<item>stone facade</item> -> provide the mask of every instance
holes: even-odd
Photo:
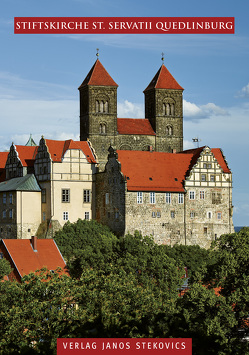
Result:
[[[143,235],[151,235],[157,243],[173,245],[177,243],[187,245],[197,244],[203,247],[208,248],[213,240],[225,233],[230,233],[234,231],[232,219],[232,182],[231,173],[220,150],[214,150],[215,154],[209,147],[185,152],[189,155],[190,169],[186,168],[184,181],[181,182],[182,190],[178,192],[173,191],[173,185],[166,188],[157,188],[149,190],[139,185],[139,176],[137,182],[137,191],[129,185],[129,169],[124,171],[118,157],[118,152],[110,148],[105,171],[97,175],[96,193],[97,198],[96,205],[96,217],[98,221],[109,226],[117,235],[123,235],[129,232],[133,234],[135,230],[139,230]],[[185,154],[176,154],[179,163]],[[167,155],[168,160],[174,158],[173,153]],[[141,162],[136,165],[138,170]],[[152,182],[155,177],[151,177]]]

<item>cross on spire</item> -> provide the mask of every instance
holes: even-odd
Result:
[[[163,64],[164,64],[164,53],[163,52],[161,53],[162,57],[161,59]]]
[[[99,48],[96,49],[97,51],[96,55],[98,59],[99,55]]]

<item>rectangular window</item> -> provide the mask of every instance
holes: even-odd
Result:
[[[3,193],[3,204],[6,204],[6,193]]]
[[[191,211],[190,213],[190,217],[191,219],[195,217],[195,212]]]
[[[161,216],[161,212],[159,211],[157,211],[157,218],[160,218]]]
[[[175,218],[175,211],[171,211],[171,218]]]
[[[143,193],[141,192],[137,192],[137,204],[142,204],[143,202]]]
[[[155,204],[155,192],[150,192],[150,204]]]
[[[90,218],[90,212],[86,211],[88,212],[85,212],[85,220],[89,220]]]
[[[207,234],[208,230],[208,228],[206,227],[204,227],[204,234]]]
[[[207,218],[210,219],[212,218],[212,212],[207,212]]]
[[[184,200],[184,194],[183,193],[179,193],[178,196],[178,202],[179,204],[183,204]]]
[[[166,193],[166,203],[169,204],[171,203],[171,193]]]
[[[215,175],[210,175],[210,180],[211,182],[215,182]]]
[[[62,189],[62,202],[65,203],[69,203],[70,201],[70,190],[68,189]]]
[[[63,219],[64,221],[68,221],[69,217],[69,216],[68,212],[63,212]]]
[[[221,212],[218,212],[217,215],[217,219],[220,220],[221,220],[222,215]]]
[[[9,211],[9,218],[12,219],[13,217],[13,210],[11,208]]]
[[[189,198],[190,200],[194,200],[195,198],[195,191],[189,191]]]
[[[13,194],[11,193],[9,193],[9,203],[12,204],[13,202]]]
[[[2,215],[3,218],[6,218],[6,210],[3,210]]]
[[[46,219],[46,212],[43,212],[42,216],[43,214],[43,217],[42,218],[44,222]]]
[[[106,193],[105,196],[105,203],[106,205],[109,204],[109,193]]]
[[[154,211],[152,211],[152,218],[155,218],[156,216],[156,212]]]
[[[115,218],[118,219],[119,217],[119,211],[116,211],[115,214]]]
[[[204,191],[200,191],[200,199],[205,199],[205,192]]]
[[[204,182],[206,181],[206,174],[201,174],[201,181]]]
[[[46,189],[42,189],[41,194],[42,203],[46,203]]]
[[[207,168],[207,164],[205,162],[203,165],[204,170],[205,169]]]
[[[84,203],[90,203],[90,201],[91,191],[89,190],[83,190],[83,199]]]

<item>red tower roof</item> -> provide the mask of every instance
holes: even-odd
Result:
[[[178,83],[171,74],[165,66],[163,63],[162,65],[150,83],[144,91],[144,92],[151,89],[169,89],[184,90]]]
[[[86,85],[101,86],[118,86],[112,78],[98,59],[97,59],[93,66],[86,77],[83,82],[80,86],[79,89],[84,86]]]

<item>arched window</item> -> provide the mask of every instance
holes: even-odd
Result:
[[[104,102],[102,101],[100,101],[99,110],[100,113],[103,113],[104,111]]]
[[[170,105],[168,102],[166,105],[166,115],[170,115]]]
[[[99,102],[100,101],[96,100],[96,112],[99,112]]]
[[[108,105],[108,101],[106,101],[104,105],[104,112],[107,113],[108,113],[109,108]]]
[[[102,124],[100,124],[99,127],[99,133],[102,134]]]
[[[173,127],[169,125],[169,126],[166,127],[166,135],[171,136],[173,135]]]
[[[171,115],[174,115],[175,111],[175,106],[173,102],[171,105]]]
[[[101,123],[99,126],[99,133],[102,134],[106,134],[107,128],[105,123]]]

